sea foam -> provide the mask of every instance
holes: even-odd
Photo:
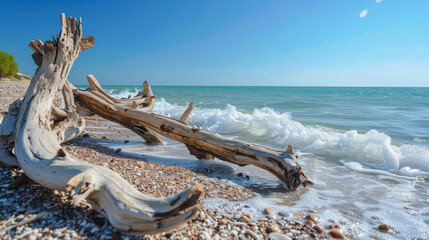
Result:
[[[131,95],[133,97],[137,95],[139,91],[137,88],[132,89],[130,88],[126,89],[120,89],[119,91],[116,89],[106,89],[106,92],[113,97],[118,99],[122,99],[127,98]]]
[[[250,114],[238,111],[235,106],[227,104],[224,109],[217,109],[195,108],[189,118],[192,124],[198,127],[219,133],[234,136],[280,149],[284,149],[288,144],[292,144],[299,151],[313,154],[337,161],[341,161],[348,167],[356,171],[369,172],[377,174],[382,173],[390,173],[413,177],[420,176],[429,176],[429,147],[399,143],[393,144],[391,137],[386,134],[373,130],[361,133],[356,130],[344,131],[321,126],[306,126],[297,121],[293,120],[291,113],[280,113],[268,107],[253,110]],[[162,98],[155,105],[153,112],[175,118],[179,118],[187,106],[180,106],[169,103]]]

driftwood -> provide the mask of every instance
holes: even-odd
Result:
[[[14,147],[15,135],[15,127],[18,116],[20,105],[21,107],[22,98],[13,103],[9,106],[9,110],[6,116],[2,120],[0,127],[0,162],[7,166],[14,167],[19,167],[19,164],[13,152]]]
[[[112,97],[105,92],[100,85],[93,75],[88,75],[87,80],[89,84],[89,88],[87,90],[92,92],[99,98],[106,102],[120,106],[125,107],[130,107],[134,109],[138,109],[138,106],[144,106],[139,110],[148,112],[153,109],[155,102],[155,97],[152,93],[150,85],[145,81],[143,85],[144,86],[144,90],[138,94],[134,99],[128,99],[118,100]],[[160,138],[151,130],[143,127],[144,128],[137,126],[123,125],[133,131],[144,139],[149,144],[153,143],[164,144],[164,141]]]
[[[73,157],[62,148],[60,144],[75,137],[81,133],[85,124],[78,112],[74,103],[71,84],[67,82],[67,76],[75,60],[83,50],[91,48],[94,44],[94,37],[82,37],[82,23],[74,18],[61,14],[61,32],[56,39],[44,43],[39,40],[30,42],[30,46],[34,51],[33,58],[38,67],[23,100],[14,103],[3,120],[0,129],[0,162],[21,167],[29,178],[47,188],[70,192],[71,202],[76,204],[85,199],[100,213],[106,217],[113,227],[123,231],[136,231],[146,233],[152,233],[166,231],[192,218],[197,210],[189,207],[194,205],[203,191],[202,186],[198,184],[191,188],[176,195],[163,198],[157,198],[143,194],[134,188],[116,173],[106,168],[89,164]],[[141,95],[141,102],[137,99],[131,99],[136,104],[151,106],[148,97]],[[130,103],[114,102],[126,106]]]
[[[257,145],[236,140],[232,140],[215,133],[190,126],[186,124],[188,117],[192,110],[193,104],[192,102],[179,120],[151,113],[147,109],[143,108],[128,107],[123,104],[116,103],[110,100],[100,88],[90,88],[86,90],[76,89],[73,91],[75,98],[79,103],[83,107],[91,112],[111,121],[118,123],[130,129],[139,129],[144,132],[153,131],[165,137],[184,143],[190,151],[190,153],[200,159],[214,159],[214,157],[237,164],[242,166],[250,164],[259,167],[268,171],[277,177],[287,189],[295,190],[301,185],[305,185],[311,183],[298,163],[298,156],[293,150],[292,146],[289,146],[287,151],[279,151]],[[96,81],[92,75],[87,80]],[[95,85],[99,86],[99,84],[90,83],[90,85]]]

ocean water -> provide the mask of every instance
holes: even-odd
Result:
[[[234,138],[259,144],[277,149],[285,150],[288,144],[292,144],[300,156],[299,161],[304,170],[315,185],[292,193],[285,192],[278,181],[263,170],[250,166],[240,167],[217,160],[213,162],[193,160],[183,145],[167,140],[167,146],[148,146],[136,137],[125,151],[134,154],[146,154],[150,152],[155,157],[153,161],[163,164],[173,164],[191,168],[206,168],[209,176],[220,176],[254,190],[259,196],[244,203],[228,203],[219,199],[207,200],[208,206],[232,208],[250,204],[257,214],[268,205],[279,211],[315,213],[322,217],[322,226],[337,222],[345,233],[357,239],[429,239],[429,233],[429,130],[429,88],[295,87],[203,87],[153,86],[152,90],[158,99],[153,112],[179,119],[189,102],[194,101],[196,106],[189,119],[193,125]],[[109,94],[118,98],[135,95],[142,86],[103,86]],[[385,223],[393,227],[393,231],[386,233],[378,232],[377,225]],[[236,175],[242,173],[249,178]]]

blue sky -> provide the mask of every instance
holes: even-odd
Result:
[[[146,79],[153,85],[249,85],[304,86],[429,86],[429,0],[384,0],[379,3],[374,0],[356,0],[234,1],[81,1],[0,1],[0,50],[13,54],[19,64],[20,72],[32,75],[37,67],[32,60],[28,42],[35,39],[48,40],[60,30],[60,13],[82,18],[84,35],[95,36],[95,47],[80,54],[72,69],[68,79],[75,84],[86,84],[86,75],[91,73],[103,84],[139,84]],[[363,10],[367,10],[366,16],[360,17]]]

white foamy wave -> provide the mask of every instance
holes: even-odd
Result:
[[[426,138],[420,137],[417,137],[413,138],[414,141],[419,142],[428,142],[429,140]]]
[[[107,93],[111,96],[118,99],[125,99],[129,98],[129,96],[133,97],[137,95],[139,91],[136,87],[134,90],[128,89],[119,91],[119,93],[117,90],[113,89],[106,90]]]
[[[355,130],[344,132],[329,128],[318,126],[306,126],[297,121],[293,120],[290,113],[279,113],[270,108],[256,109],[250,114],[240,112],[233,106],[228,104],[224,109],[212,109],[196,108],[191,114],[189,119],[193,125],[212,131],[223,134],[235,135],[240,137],[249,138],[277,148],[284,148],[287,144],[291,144],[302,152],[309,152],[329,159],[344,160],[346,166],[357,171],[378,173],[382,171],[409,176],[429,176],[429,147],[404,144],[397,146],[393,145],[390,136],[372,129],[365,133],[359,133]],[[155,104],[154,112],[178,119],[186,108],[185,106],[179,106],[171,104],[162,99]],[[367,171],[371,169],[376,171]]]

